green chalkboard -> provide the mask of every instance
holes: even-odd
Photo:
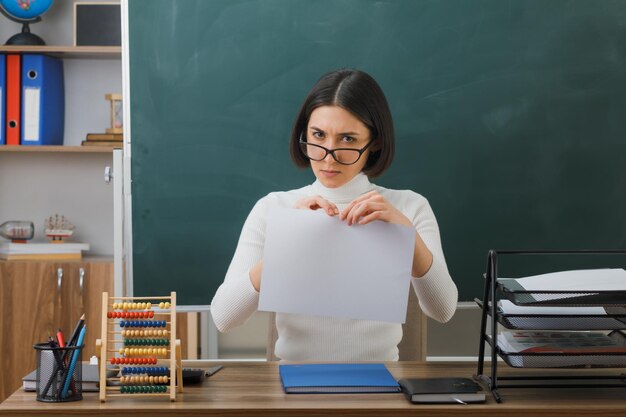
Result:
[[[183,304],[208,304],[222,281],[235,248],[243,222],[256,200],[269,192],[297,188],[313,181],[312,173],[292,167],[286,146],[293,118],[310,87],[326,70],[354,66],[373,74],[387,94],[397,129],[397,155],[391,169],[375,182],[386,187],[415,190],[428,198],[437,216],[449,268],[464,301],[481,295],[487,249],[581,249],[624,248],[626,244],[626,11],[625,1],[553,0],[502,1],[498,0],[395,1],[345,0],[129,0],[129,19],[133,267],[134,289],[137,295],[166,293],[176,289]],[[538,263],[522,261],[518,269],[537,273]]]

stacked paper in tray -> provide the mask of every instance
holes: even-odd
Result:
[[[0,259],[13,260],[68,260],[81,259],[82,255],[82,251],[89,251],[89,244],[85,243],[66,242],[60,243],[31,242],[25,243],[14,243],[8,242],[0,242]]]
[[[498,346],[511,366],[518,367],[571,367],[582,366],[621,367],[626,366],[626,342],[622,333],[614,332],[607,334],[603,332],[553,332],[503,331],[498,336]]]
[[[625,329],[626,314],[616,301],[626,292],[626,272],[623,268],[565,271],[522,278],[505,280],[505,287],[522,295],[521,301],[514,297],[513,302],[501,299],[498,303],[499,312],[510,328],[526,329],[523,331],[503,331],[498,334],[498,347],[511,366],[528,367],[620,366],[626,366],[626,340],[622,332],[608,330]],[[601,302],[609,299],[611,307],[603,306]],[[535,306],[532,302],[529,294],[537,299]],[[543,331],[529,331],[530,329],[547,330]],[[563,291],[558,294],[551,291]],[[602,332],[589,330],[607,330]]]
[[[565,353],[569,354],[588,353],[626,353],[626,345],[623,338],[617,339],[610,336],[603,332],[562,331],[556,332],[547,331],[541,332],[519,331],[505,331],[500,334],[501,347],[508,352],[517,353]]]

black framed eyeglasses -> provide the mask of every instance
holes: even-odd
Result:
[[[341,148],[329,149],[320,145],[310,143],[303,139],[303,135],[301,133],[299,141],[301,150],[306,157],[311,160],[316,161],[324,160],[329,153],[330,153],[335,161],[343,165],[350,165],[355,164],[359,160],[361,156],[373,142],[371,139],[364,147],[359,149],[351,148]]]

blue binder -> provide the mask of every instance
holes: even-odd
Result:
[[[61,60],[48,56],[36,54],[24,54],[22,60],[22,118],[21,129],[22,145],[62,145],[64,130],[64,85],[63,64]]]
[[[6,110],[6,84],[6,59],[4,54],[0,54],[0,145],[6,144],[5,132],[6,128],[5,124],[6,122],[5,118]]]
[[[400,392],[401,388],[397,382],[387,369],[384,364],[368,363],[364,364],[352,363],[332,363],[328,364],[279,364],[279,372],[285,393],[389,393]]]

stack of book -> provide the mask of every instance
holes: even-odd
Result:
[[[88,133],[86,136],[86,140],[82,141],[82,146],[101,146],[121,148],[123,144],[123,133]]]
[[[82,251],[89,251],[89,244],[85,243],[66,243],[40,243],[36,242],[16,243],[5,241],[0,242],[0,259],[13,260],[78,260],[82,258]]]

